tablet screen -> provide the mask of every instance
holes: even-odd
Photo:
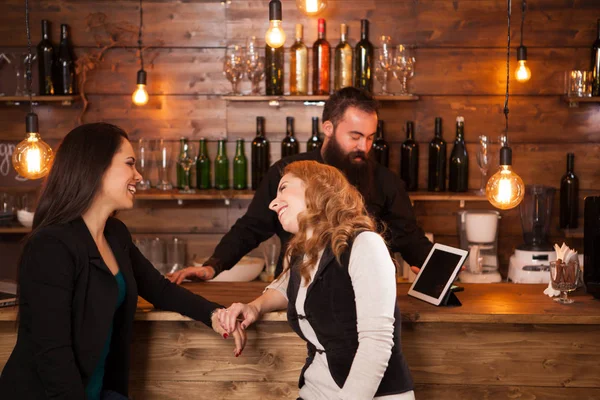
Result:
[[[428,267],[423,270],[413,288],[414,290],[418,291],[434,298],[439,298],[456,268],[462,256],[461,255],[448,252],[438,249],[434,249],[428,262]]]

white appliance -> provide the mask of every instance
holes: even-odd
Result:
[[[498,221],[500,218],[499,212],[494,210],[466,210],[458,212],[458,225],[461,248],[469,251],[469,255],[465,264],[465,270],[459,273],[459,281],[466,283],[496,283],[501,282],[502,278],[498,270],[499,266],[497,252]]]

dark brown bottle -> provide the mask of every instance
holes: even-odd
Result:
[[[76,93],[75,59],[74,58],[72,48],[69,41],[68,34],[68,26],[65,24],[61,24],[61,39],[58,50],[58,56],[56,66],[57,75],[55,80],[56,84],[55,89],[56,94],[63,95],[71,95]]]
[[[378,120],[378,123],[376,137],[373,143],[372,150],[374,159],[378,162],[386,167],[390,166],[389,165],[389,146],[387,142],[384,138],[384,120]]]
[[[401,144],[401,168],[400,175],[406,185],[407,191],[416,191],[418,188],[418,176],[419,154],[418,144],[414,139],[414,123],[411,121],[407,121],[406,128],[407,139]]]
[[[264,123],[264,117],[260,116],[256,118],[256,133],[257,135],[254,139],[251,146],[252,182],[252,189],[257,190],[261,182],[266,175],[270,165],[269,156],[269,143],[265,136]]]
[[[429,144],[428,177],[428,191],[437,192],[446,191],[446,169],[447,149],[447,145],[442,136],[442,119],[438,116],[435,120],[435,126],[434,137]]]
[[[307,152],[309,152],[321,148],[323,143],[319,135],[319,121],[318,117],[313,117],[312,120],[312,134],[307,143]]]
[[[299,153],[299,144],[298,140],[294,136],[294,117],[286,117],[286,137],[282,140],[281,147],[281,157],[284,158],[290,156],[295,155]]]
[[[456,124],[456,137],[450,158],[449,167],[449,191],[456,192],[466,192],[468,189],[468,155],[466,145],[464,139],[464,117],[458,116]]]
[[[574,229],[578,227],[579,186],[578,178],[574,173],[574,153],[567,153],[567,167],[566,174],[561,178],[560,193],[560,229]]]
[[[39,79],[39,95],[55,95],[55,87],[53,74],[55,66],[54,51],[50,38],[50,34],[49,21],[45,20],[42,20],[42,39],[37,46],[37,55]]]

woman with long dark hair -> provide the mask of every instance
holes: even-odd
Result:
[[[220,306],[166,280],[137,249],[126,226],[113,216],[115,211],[133,208],[136,185],[142,178],[135,168],[135,155],[126,133],[116,126],[104,123],[80,125],[65,136],[57,152],[53,165],[42,190],[33,224],[33,230],[24,247],[19,267],[19,326],[17,343],[0,377],[0,399],[126,399],[128,391],[129,349],[138,294],[157,308],[181,313],[206,324],[225,337],[227,333],[220,327],[215,312]],[[235,339],[235,354],[239,355],[245,343],[245,332],[238,327],[230,331]]]
[[[286,267],[278,279],[270,285],[261,296],[248,304],[235,303],[227,310],[218,310],[219,321],[228,332],[235,328],[239,318],[242,318],[242,327],[246,327],[268,312],[287,308],[288,320],[293,330],[307,343],[308,356],[299,381],[299,397],[305,400],[330,399],[359,399],[414,400],[413,385],[411,375],[401,350],[400,337],[401,316],[396,302],[395,267],[383,238],[376,231],[376,224],[367,213],[362,196],[336,168],[313,161],[297,161],[286,166],[278,187],[277,196],[268,207],[277,214],[283,229],[293,234],[285,253]]]

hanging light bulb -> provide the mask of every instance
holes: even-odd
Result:
[[[519,46],[517,54],[518,66],[515,72],[515,77],[517,81],[522,82],[527,82],[531,77],[531,71],[527,65],[527,48],[524,46]]]
[[[318,14],[322,11],[327,7],[327,0],[296,0],[296,4],[298,9],[304,13],[309,16],[313,16]]]
[[[504,210],[511,209],[520,204],[524,197],[525,193],[525,186],[523,181],[512,169],[512,151],[505,141],[500,151],[500,165],[498,170],[488,181],[486,188],[486,195],[489,202],[495,207]]]
[[[139,106],[142,106],[148,103],[149,97],[148,93],[146,89],[146,77],[147,77],[146,73],[143,69],[138,71],[137,78],[137,88],[132,95],[132,99],[133,103]]]
[[[38,116],[34,113],[28,113],[26,117],[26,129],[27,137],[16,146],[12,156],[12,162],[13,166],[19,175],[28,179],[38,179],[44,177],[49,171],[53,156],[53,152],[50,146],[42,140],[39,134]]]
[[[265,40],[268,45],[273,48],[278,48],[284,45],[286,38],[285,33],[282,28],[282,6],[280,0],[271,0],[269,4],[269,27],[267,31],[265,36]]]

